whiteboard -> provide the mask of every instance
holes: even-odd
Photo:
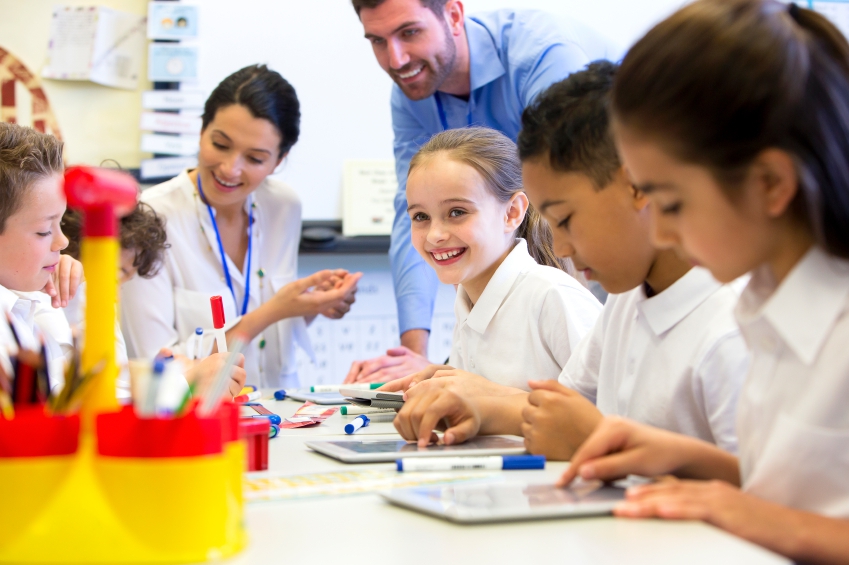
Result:
[[[349,0],[202,0],[199,40],[200,50],[199,86],[206,95],[226,76],[247,65],[263,62],[282,74],[296,88],[302,109],[301,137],[275,176],[292,186],[303,200],[303,219],[341,219],[343,166],[345,159],[391,159],[393,138],[389,103],[392,80],[379,68]],[[464,3],[467,15],[482,10],[512,7],[540,9],[577,18],[623,46],[630,45],[654,24],[685,3],[680,0],[468,0]]]

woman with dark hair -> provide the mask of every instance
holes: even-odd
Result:
[[[152,357],[164,346],[181,353],[197,328],[212,329],[210,298],[218,294],[223,298],[228,342],[237,333],[251,340],[244,352],[248,383],[264,387],[297,387],[293,345],[296,340],[309,350],[305,322],[320,314],[336,319],[344,315],[352,305],[359,275],[341,271],[322,271],[303,279],[296,279],[298,249],[301,226],[301,207],[296,193],[282,182],[269,178],[299,138],[300,105],[293,87],[277,73],[257,64],[240,70],[223,80],[209,96],[204,109],[197,167],[143,193],[142,199],[165,219],[168,243],[163,266],[152,279],[135,278],[122,286],[121,318],[130,356]],[[211,351],[212,339],[206,339],[202,351]]]

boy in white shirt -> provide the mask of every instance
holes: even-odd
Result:
[[[596,280],[611,294],[595,327],[576,347],[557,381],[530,382],[531,394],[503,396],[470,395],[449,379],[435,378],[421,382],[407,391],[407,402],[395,422],[403,437],[427,443],[435,426],[445,417],[449,423],[444,442],[455,443],[478,434],[523,434],[528,451],[554,459],[567,460],[605,415],[617,414],[705,440],[736,452],[735,406],[749,358],[732,313],[738,294],[731,287],[719,284],[704,270],[686,263],[671,250],[659,251],[651,246],[648,199],[629,184],[609,134],[605,102],[617,66],[600,61],[547,89],[524,113],[518,146],[523,165],[524,187],[531,201],[552,227],[556,254],[571,258],[587,279]]]

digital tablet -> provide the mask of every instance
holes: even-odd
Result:
[[[436,444],[420,449],[417,444],[398,439],[382,440],[375,439],[356,441],[349,440],[329,441],[313,441],[305,442],[306,446],[315,451],[347,463],[392,462],[402,457],[416,457],[458,455],[468,456],[477,455],[509,455],[526,453],[523,441],[496,436],[476,437],[464,443],[450,446]]]
[[[479,523],[606,515],[611,513],[615,505],[624,498],[625,489],[596,482],[587,482],[565,489],[553,485],[511,481],[507,482],[481,482],[430,486],[390,491],[380,494],[391,503],[457,523]]]
[[[341,388],[339,392],[347,401],[353,404],[378,408],[387,408],[398,409],[402,408],[404,403],[404,392],[383,392],[379,390],[362,390],[350,388]]]
[[[340,405],[349,404],[348,400],[339,393],[338,392],[322,393],[313,393],[308,391],[298,390],[286,390],[286,398],[304,402],[309,401],[321,405]]]

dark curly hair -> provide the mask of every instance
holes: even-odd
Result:
[[[134,210],[120,220],[120,245],[122,249],[133,250],[135,254],[133,265],[137,270],[137,274],[143,278],[151,278],[157,274],[162,263],[164,252],[169,246],[167,242],[164,219],[158,215],[149,205],[143,202],[139,202]],[[69,240],[69,244],[62,252],[79,260],[82,228],[82,216],[79,211],[68,209],[63,216],[61,224],[62,231]]]

